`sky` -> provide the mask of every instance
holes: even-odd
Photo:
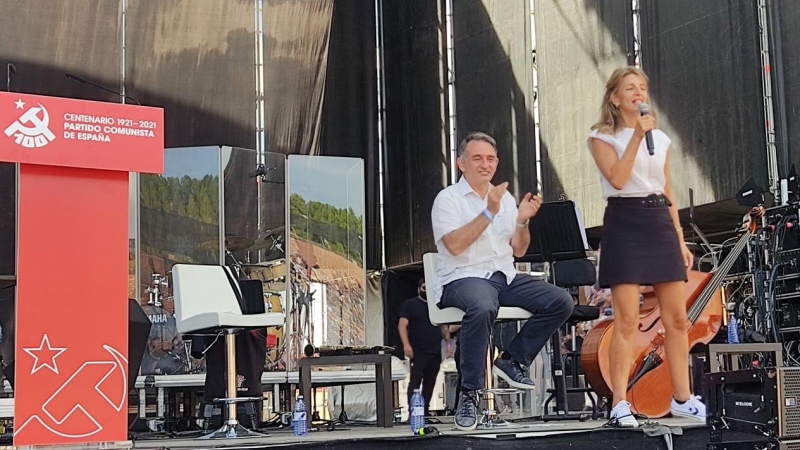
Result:
[[[164,154],[165,162],[165,168],[164,177],[175,177],[180,178],[186,175],[196,179],[201,179],[207,175],[220,176],[219,147],[213,146],[207,147],[199,147],[177,148],[168,149]]]
[[[330,157],[290,155],[288,161],[288,181],[290,192],[301,195],[306,201],[312,200],[333,205],[338,208],[352,208],[357,217],[363,215],[365,197],[364,184],[363,161],[357,158]]]

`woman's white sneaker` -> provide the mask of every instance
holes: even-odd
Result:
[[[615,405],[610,414],[608,425],[612,427],[631,428],[635,428],[639,426],[639,423],[633,415],[630,409],[631,404],[627,401],[621,401]]]
[[[698,396],[691,395],[689,399],[684,403],[680,404],[673,398],[671,402],[671,412],[674,417],[682,417],[693,418],[705,422],[706,420],[706,407]]]

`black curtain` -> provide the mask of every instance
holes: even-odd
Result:
[[[11,91],[33,94],[101,101],[119,102],[121,97],[87,84],[82,84],[66,77],[66,73],[82,76],[91,81],[115,90],[119,88],[121,51],[119,5],[117,1],[88,0],[31,0],[22,2],[14,0],[0,0],[0,59],[3,69],[3,89],[5,89],[5,63],[14,63],[18,72],[12,76]]]
[[[749,177],[753,176],[759,185],[767,188],[766,150],[757,4],[750,0],[731,0],[726,2],[686,0],[642,0],[641,5],[641,59],[643,68],[650,78],[651,97],[658,108],[661,126],[670,124],[673,143],[681,149],[680,157],[671,158],[671,171],[674,189],[679,197],[686,198],[688,188],[695,188],[695,200],[699,203],[732,198]],[[703,180],[687,180],[685,174],[695,170],[686,164],[697,165]]]
[[[320,155],[363,158],[365,165],[365,235],[367,252],[365,261],[367,270],[382,268],[378,181],[378,119],[377,100],[375,9],[372,2],[336,1],[333,8],[323,106]]]
[[[328,78],[329,42],[333,18],[334,0],[313,0],[303,1],[267,0],[264,4],[263,18],[264,28],[264,61],[266,128],[267,151],[288,154],[320,155],[321,114],[326,82]]]
[[[385,108],[384,213],[386,264],[391,267],[422,260],[423,253],[435,250],[430,220],[430,213],[433,201],[440,190],[448,185],[448,141],[446,133],[445,100],[441,58],[443,51],[440,45],[443,40],[439,11],[444,11],[444,3],[430,0],[382,1],[383,16]]]
[[[780,32],[775,36],[775,41],[771,43],[770,53],[772,58],[773,88],[776,124],[776,141],[779,151],[784,150],[788,155],[788,159],[780,153],[782,162],[786,160],[786,165],[800,164],[800,2],[781,0],[772,0],[768,2],[771,12],[770,18],[775,20],[770,24]],[[780,114],[782,109],[785,114],[785,119],[783,133],[780,127]],[[779,91],[778,76],[783,79],[783,93]],[[781,175],[786,176],[785,172],[781,169]],[[780,48],[776,48],[776,44],[780,44]]]
[[[164,107],[165,125],[165,144],[166,148],[208,145],[229,145],[246,148],[255,148],[255,76],[254,25],[255,7],[254,2],[172,0],[168,2],[152,2],[148,0],[128,0],[126,17],[127,27],[126,45],[127,91],[144,105]],[[119,70],[119,58],[110,58],[117,73]],[[117,2],[107,2],[114,6],[113,11],[117,14]]]
[[[492,135],[497,141],[500,162],[493,183],[509,182],[509,190],[519,200],[528,192],[536,192],[535,141],[533,116],[532,69],[530,38],[528,33],[530,18],[528,0],[458,0],[453,3],[453,20],[456,80],[456,121],[459,140],[471,131],[481,131]]]

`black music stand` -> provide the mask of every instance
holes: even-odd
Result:
[[[530,221],[529,228],[531,235],[531,242],[525,255],[516,260],[520,262],[550,262],[577,259],[587,259],[586,250],[575,207],[575,203],[571,201],[561,201],[557,202],[547,202],[542,204],[536,216]]]
[[[524,256],[516,260],[520,262],[545,262],[550,263],[551,271],[551,280],[556,286],[558,279],[555,272],[556,262],[583,259],[587,258],[585,245],[574,202],[569,201],[543,203],[536,215],[531,221],[529,225],[531,236],[531,242],[528,250]],[[561,334],[559,328],[550,339],[553,353],[551,365],[556,403],[556,409],[554,414],[547,414],[546,410],[542,416],[543,421],[560,420],[586,420],[589,415],[585,413],[570,414],[568,408],[567,391],[563,357],[561,351]]]

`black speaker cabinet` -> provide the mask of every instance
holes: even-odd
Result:
[[[129,331],[128,354],[129,367],[128,368],[128,390],[129,392],[135,388],[135,384],[147,344],[147,340],[150,332],[151,322],[137,301],[133,299],[129,299]]]
[[[726,442],[728,433],[739,432],[757,435],[764,439],[800,439],[800,368],[790,367],[772,367],[737,371],[708,373],[704,378],[708,415],[708,424],[711,428],[711,442]]]

